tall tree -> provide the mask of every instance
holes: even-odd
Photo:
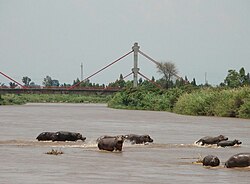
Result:
[[[158,73],[163,74],[163,79],[167,80],[166,81],[165,87],[168,88],[170,87],[172,82],[171,81],[172,78],[178,74],[178,71],[174,63],[172,62],[160,62],[160,64],[159,62],[157,66],[158,72]]]
[[[50,76],[46,76],[44,79],[43,84],[44,86],[48,87],[52,86],[52,78]]]
[[[29,86],[31,81],[32,80],[28,77],[26,76],[22,78],[22,82],[26,85],[24,86]]]

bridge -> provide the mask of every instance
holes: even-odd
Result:
[[[151,80],[139,71],[138,64],[138,54],[140,54],[155,64],[158,65],[159,63],[140,50],[138,43],[134,43],[132,50],[122,56],[109,64],[100,69],[76,84],[69,87],[42,87],[36,88],[28,86],[25,86],[8,75],[0,71],[0,74],[11,81],[18,85],[18,88],[0,87],[0,94],[4,94],[8,93],[19,94],[23,93],[30,94],[111,94],[123,90],[120,88],[101,87],[99,88],[84,88],[80,87],[80,84],[87,81],[92,77],[98,74],[109,67],[110,67],[124,58],[133,53],[134,55],[134,65],[132,69],[131,73],[127,74],[123,79],[133,74],[133,86],[134,88],[138,87],[138,77],[139,75],[150,82],[157,86],[159,88],[161,88],[158,84]],[[176,78],[180,79],[181,77],[178,76],[174,74]]]

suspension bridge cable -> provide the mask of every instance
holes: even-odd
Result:
[[[139,72],[137,73],[140,75],[153,84],[160,89],[162,89],[162,87],[160,85],[146,77],[146,76]]]
[[[122,78],[124,79],[128,77],[134,73],[132,72],[128,74],[124,77]]]
[[[139,50],[138,52],[145,57],[157,65],[161,64],[160,63],[156,61],[141,51]],[[188,82],[181,77],[179,76],[178,75],[171,72],[169,72],[177,78],[181,80],[184,80],[186,82]]]
[[[119,61],[127,56],[133,52],[133,50],[129,52],[116,60],[104,67],[99,70],[86,78],[83,80],[72,86],[67,89],[70,90],[81,84],[83,82],[94,76],[107,68]]]
[[[0,75],[1,74],[5,77],[16,83],[20,86],[25,89],[26,89],[28,88],[24,86],[18,82],[7,75],[0,71]]]

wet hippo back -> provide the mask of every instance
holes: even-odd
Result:
[[[227,160],[225,164],[225,167],[229,168],[238,167],[246,167],[250,166],[250,153],[241,153],[234,155]]]
[[[210,166],[215,167],[219,165],[220,163],[220,161],[218,157],[217,156],[209,155],[205,157],[204,157],[202,162],[203,164],[203,166]]]
[[[83,137],[80,133],[71,132],[63,131],[59,131],[58,133],[57,131],[53,137],[52,141],[75,141],[80,140],[84,141],[86,138],[87,137]]]
[[[225,147],[230,146],[239,145],[243,143],[241,142],[240,141],[235,139],[236,140],[230,141],[221,141],[217,143],[217,146]]]
[[[148,135],[143,135],[131,134],[127,134],[129,135],[125,135],[125,139],[129,141],[133,144],[137,144],[152,143],[153,141],[153,139]]]
[[[52,140],[55,134],[55,132],[42,132],[42,133],[38,135],[36,139],[39,141],[47,141]]]

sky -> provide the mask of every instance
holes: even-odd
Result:
[[[60,83],[71,83],[77,78],[81,78],[81,63],[83,63],[83,78],[86,78],[132,50],[133,43],[138,42],[141,51],[160,62],[173,62],[178,70],[178,76],[186,77],[191,81],[195,77],[197,84],[205,84],[205,77],[209,84],[217,85],[224,81],[229,69],[234,69],[238,71],[242,67],[250,73],[250,0],[244,0],[0,0],[0,71],[8,75],[21,83],[24,76],[28,76],[35,83],[41,85],[45,77],[49,76],[53,79],[59,80]],[[90,79],[92,83],[107,84],[118,79],[120,74],[124,76],[130,73],[133,66],[133,55],[131,54],[125,58]],[[157,79],[161,78],[154,63],[139,55],[138,65],[140,72],[149,78],[153,76]],[[9,84],[9,80],[0,75],[0,83]],[[133,80],[131,76],[128,80]]]

